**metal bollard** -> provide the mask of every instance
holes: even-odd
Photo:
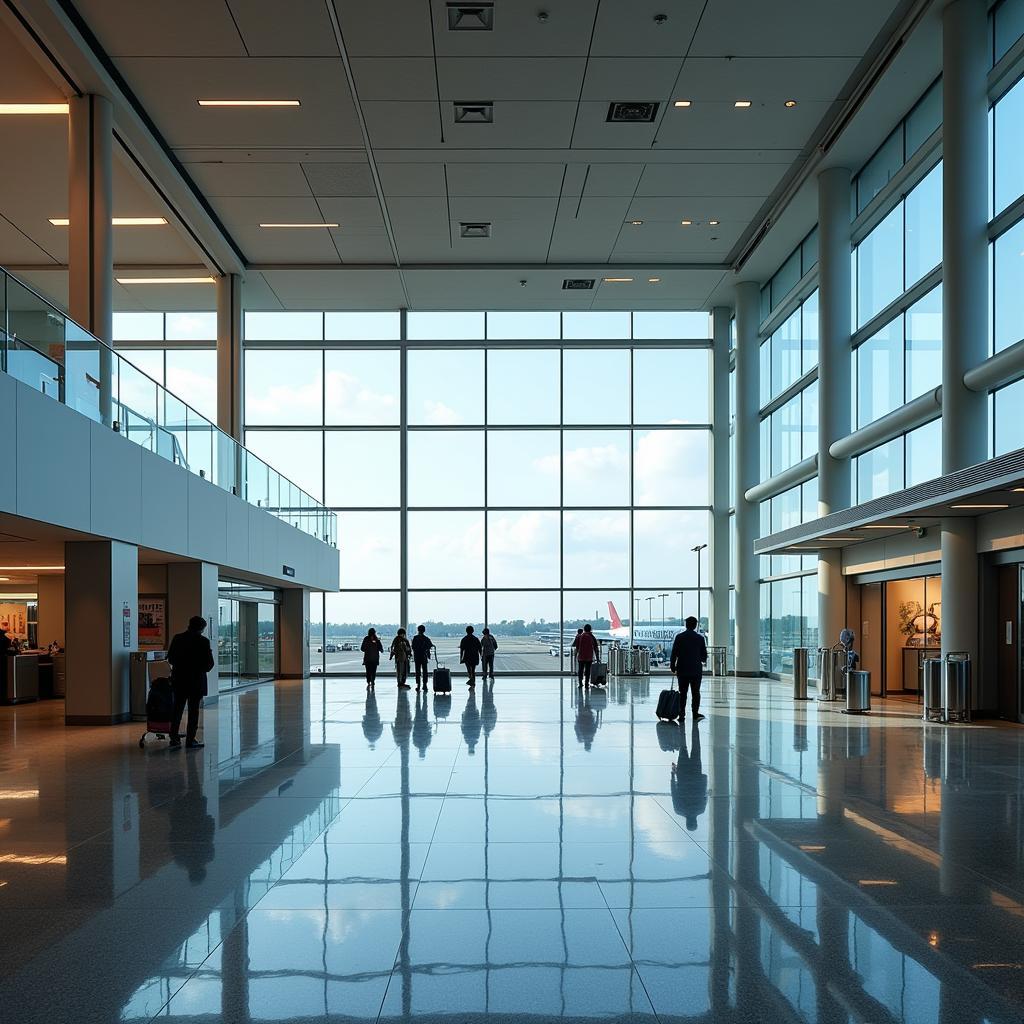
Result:
[[[943,660],[938,658],[924,659],[923,666],[923,710],[922,719],[926,722],[945,722],[945,716],[943,693]]]
[[[808,681],[810,648],[798,647],[793,650],[793,700],[808,700]]]
[[[942,663],[942,699],[945,721],[967,722],[971,721],[971,664],[969,655],[965,652],[949,652]]]

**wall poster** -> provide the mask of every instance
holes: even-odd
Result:
[[[138,601],[138,642],[140,648],[166,650],[166,597],[162,595],[140,595]]]

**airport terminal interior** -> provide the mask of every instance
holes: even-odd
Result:
[[[0,439],[0,1022],[452,1024],[1021,1024],[1024,1009],[1024,0],[369,0],[6,0],[0,8]],[[420,630],[428,659],[406,678],[405,641]]]

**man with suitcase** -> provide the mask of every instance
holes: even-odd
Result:
[[[411,642],[416,680],[416,690],[419,691],[421,686],[421,672],[423,690],[426,691],[428,682],[430,653],[434,646],[433,642],[426,634],[425,626],[421,624],[417,628],[417,632]]]
[[[709,657],[704,636],[697,632],[698,621],[693,615],[686,618],[684,631],[676,635],[671,652],[670,663],[671,671],[678,677],[680,698],[680,719],[684,716],[687,692],[689,689],[691,696],[691,709],[694,722],[702,720],[706,717],[699,713],[700,701],[700,689],[704,665]]]
[[[598,642],[593,634],[591,625],[587,623],[583,628],[582,633],[578,633],[572,645],[576,650],[578,670],[578,687],[590,686],[592,668],[598,649]]]
[[[188,712],[186,734],[186,747],[194,749],[205,745],[196,738],[198,725],[200,701],[208,694],[207,673],[213,669],[214,660],[210,641],[203,634],[208,622],[200,616],[193,616],[190,620],[186,631],[175,635],[168,650],[168,660],[171,666],[171,679],[175,703],[171,726],[170,749],[180,749],[181,745],[179,732],[182,715],[187,705]]]

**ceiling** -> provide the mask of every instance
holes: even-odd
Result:
[[[78,81],[83,67],[105,67],[135,104],[244,260],[246,308],[706,308],[737,280],[730,267],[740,247],[853,87],[866,62],[908,4],[907,0],[760,0],[560,0],[549,5],[495,0],[491,31],[452,31],[446,0],[402,0],[362,4],[317,0],[76,0],[84,38],[77,54],[55,29],[57,0],[12,0],[11,7],[42,36],[54,58],[50,60],[6,12],[0,31],[5,100],[59,100]],[[6,118],[7,149],[20,153],[0,181],[0,259],[59,301],[66,299],[67,231],[46,221],[66,213],[66,122],[51,118]],[[114,180],[115,216],[166,215],[167,227],[115,229],[115,262],[122,267],[209,269],[210,261],[133,159],[119,151]],[[211,308],[212,289],[192,286],[117,287],[116,308]],[[608,123],[613,101],[657,103],[652,123]],[[298,108],[200,108],[199,98],[296,99]],[[456,103],[493,103],[493,123],[455,123]],[[561,284],[568,276],[596,278],[592,291],[565,293]],[[337,222],[338,229],[260,228],[267,223]],[[462,223],[489,223],[487,238],[461,237]]]

